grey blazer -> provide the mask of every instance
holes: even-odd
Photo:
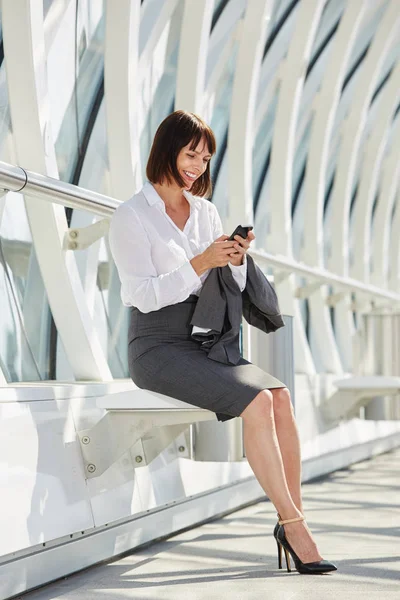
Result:
[[[228,266],[212,268],[201,290],[191,321],[191,325],[211,329],[208,333],[198,332],[192,334],[192,338],[203,342],[201,347],[208,353],[208,358],[226,364],[236,365],[240,359],[239,336],[242,314],[248,323],[267,333],[272,332],[285,325],[280,312],[277,296],[272,286],[250,255],[247,255],[247,279],[245,289],[241,292]]]

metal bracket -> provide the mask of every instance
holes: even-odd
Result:
[[[364,309],[370,310],[371,300],[359,298],[351,302],[351,303],[350,307],[353,312],[360,312],[364,311]]]
[[[328,295],[326,299],[326,304],[329,306],[334,307],[344,298],[350,294],[347,292],[339,292],[337,293]]]
[[[64,239],[64,249],[71,250],[82,250],[87,248],[99,239],[108,233],[110,223],[110,219],[102,219],[86,227],[69,229],[66,233]]]
[[[85,473],[87,479],[101,475],[126,452],[131,449],[134,456],[135,466],[143,466],[148,464],[168,446],[172,443],[174,439],[185,431],[191,423],[210,419],[210,411],[189,409],[185,410],[109,410],[91,429],[83,430],[78,432],[84,463]],[[190,456],[190,446],[187,442],[184,448],[182,443],[178,448],[179,456]]]
[[[162,452],[169,447],[170,454],[174,457],[178,457],[190,458],[191,454],[189,424],[182,424],[153,428],[149,434],[139,440],[131,449],[131,453],[132,459],[136,468],[148,465]]]

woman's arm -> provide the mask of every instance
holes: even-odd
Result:
[[[193,266],[189,260],[184,261],[181,265],[172,271],[158,276],[151,258],[151,243],[134,209],[127,204],[123,204],[115,211],[110,224],[109,238],[110,248],[118,271],[125,297],[125,304],[137,307],[140,311],[145,313],[160,309],[165,306],[183,301],[197,288],[202,284],[198,274],[205,271],[201,257],[198,257]]]
[[[236,266],[231,263],[228,263],[230,268],[232,272],[233,277],[238,285],[241,291],[243,291],[246,285],[247,277],[247,259],[245,254],[243,260],[243,264],[239,266]],[[216,207],[214,204],[210,203],[213,226],[214,239],[223,235],[223,228],[220,216]]]

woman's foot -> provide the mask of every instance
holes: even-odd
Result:
[[[308,563],[321,561],[322,558],[318,551],[316,544],[313,539],[312,535],[305,521],[298,521],[300,522],[291,523],[284,525],[284,529],[286,537],[291,546],[303,563]]]

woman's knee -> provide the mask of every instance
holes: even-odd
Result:
[[[275,415],[293,415],[293,408],[291,400],[290,391],[286,388],[280,388],[272,390],[273,400],[273,410]]]
[[[272,418],[273,414],[273,398],[272,394],[270,390],[265,389],[265,390],[260,391],[257,395],[240,415],[244,421],[256,421],[262,419],[262,420]]]

